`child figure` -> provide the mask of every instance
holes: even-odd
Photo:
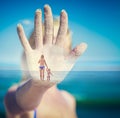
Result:
[[[48,67],[47,72],[47,80],[50,80],[50,75],[52,75],[51,71]]]

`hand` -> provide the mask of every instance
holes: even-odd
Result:
[[[68,25],[68,18],[67,14],[65,10],[62,10],[61,14],[60,15],[60,24],[58,32],[56,36],[55,35],[53,29],[54,29],[54,25],[52,13],[51,8],[47,5],[45,5],[44,10],[44,25],[42,28],[42,14],[41,10],[36,10],[34,24],[34,36],[32,37],[35,43],[35,49],[32,48],[29,43],[25,35],[22,25],[18,24],[17,29],[20,40],[25,52],[26,59],[28,70],[27,70],[30,74],[33,79],[40,79],[40,73],[39,66],[38,62],[42,54],[44,55],[46,63],[51,70],[52,73],[54,73],[54,76],[51,76],[50,81],[51,82],[59,82],[63,80],[68,72],[70,71],[74,64],[76,59],[84,52],[87,47],[87,44],[83,43],[82,43],[74,48],[72,51],[71,47],[70,49],[67,44],[71,42],[69,41],[71,40],[67,39]],[[45,73],[44,79],[46,80],[47,75],[46,74],[48,73]]]

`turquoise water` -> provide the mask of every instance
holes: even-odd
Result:
[[[76,110],[78,117],[79,118],[120,118],[120,76],[120,72],[118,71],[90,71],[86,72],[82,71],[73,71],[75,72],[70,72],[64,81],[57,86],[59,87],[57,88],[66,90],[69,92],[76,98],[76,104],[77,102]],[[8,88],[12,85],[20,81],[21,76],[21,72],[16,70],[17,71],[7,70],[8,71],[1,70],[0,73],[0,118],[4,118],[5,116],[5,111],[3,105],[3,98]]]
[[[76,110],[78,117],[79,118],[120,118],[120,71],[90,71],[88,72],[71,72],[67,77],[58,87],[61,89],[65,89],[75,96],[77,104]]]

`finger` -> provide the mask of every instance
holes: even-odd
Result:
[[[63,45],[67,31],[68,27],[68,18],[67,14],[65,10],[62,10],[60,17],[60,25],[59,30],[57,35],[56,44],[56,45],[63,46]]]
[[[64,53],[66,57],[70,52],[72,48],[71,49],[72,45],[71,37],[71,33],[68,29],[67,32],[64,43]]]
[[[40,9],[37,9],[35,15],[34,26],[35,38],[35,42],[36,48],[41,48],[43,45],[43,41],[42,36],[43,38],[42,33],[42,13]]]
[[[52,12],[50,6],[46,5],[44,7],[44,17],[45,23],[44,21],[45,31],[45,36],[44,39],[45,37],[44,41],[45,39],[45,44],[52,44],[53,34],[53,19]]]
[[[25,51],[31,51],[32,50],[28,41],[25,35],[23,28],[21,24],[18,24],[17,26],[17,30],[19,38],[23,47]]]
[[[72,49],[74,50],[71,50],[69,57],[70,60],[74,61],[80,56],[84,53],[87,48],[87,44],[86,43],[82,43],[78,45],[74,48]]]

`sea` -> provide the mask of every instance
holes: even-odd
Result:
[[[72,94],[75,98],[76,100],[76,111],[78,118],[120,118],[120,71],[71,71],[63,81],[57,85],[60,90],[65,90]],[[5,115],[5,109],[3,103],[3,99],[9,87],[20,82],[20,80],[22,76],[22,72],[19,70],[0,70],[0,118],[6,118]]]

